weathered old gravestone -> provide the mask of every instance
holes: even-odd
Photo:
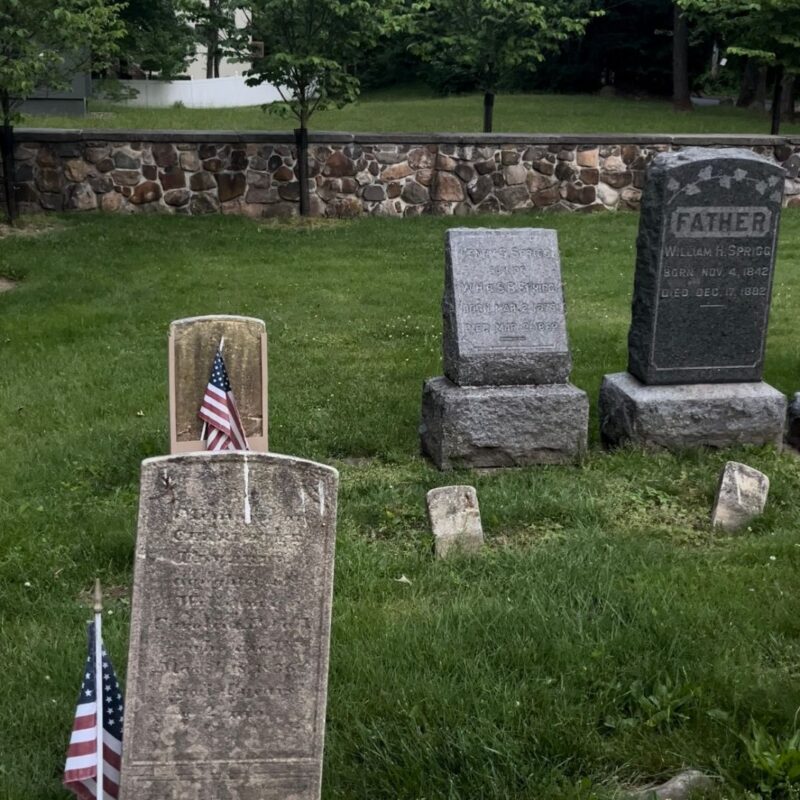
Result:
[[[437,558],[445,558],[454,553],[475,553],[480,551],[484,543],[484,539],[476,490],[473,486],[456,485],[434,488],[427,492],[426,499],[429,520],[434,537],[435,554]]]
[[[209,377],[216,350],[224,336],[223,356],[237,406],[251,451],[268,452],[267,378],[267,336],[265,324],[261,319],[227,315],[214,315],[181,319],[171,322],[169,334],[170,453],[192,452],[205,449],[205,444],[201,438],[202,423],[197,416]]]
[[[606,444],[613,446],[626,442],[675,449],[700,445],[719,446],[781,442],[786,397],[761,381],[783,188],[783,168],[745,149],[692,149],[658,155],[651,164],[642,201],[629,346],[628,372],[605,376],[600,395],[601,435]]]
[[[576,461],[586,449],[589,404],[585,394],[568,382],[571,364],[567,335],[556,231],[541,229],[452,229],[447,232],[445,287],[443,303],[443,347],[445,376],[427,380],[423,389],[421,435],[422,448],[442,470],[454,467],[495,467]]]
[[[721,472],[711,517],[713,526],[731,532],[735,532],[763,513],[766,503],[769,490],[769,478],[763,473],[744,464],[732,461],[727,463]]]
[[[121,792],[122,800],[233,798],[237,800],[318,800],[320,791],[326,699],[338,473],[330,467],[277,454],[241,453],[199,453],[150,459],[143,462],[133,596]]]

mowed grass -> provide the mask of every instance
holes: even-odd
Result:
[[[592,397],[592,450],[582,466],[440,474],[418,456],[417,424],[422,380],[439,373],[444,230],[455,221],[439,218],[269,224],[234,218],[64,216],[0,240],[0,274],[20,279],[18,289],[0,296],[0,418],[3,422],[0,501],[0,799],[49,800],[68,797],[59,782],[83,663],[89,593],[96,574],[109,590],[105,627],[108,649],[124,677],[140,460],[167,452],[167,326],[174,318],[205,313],[239,313],[265,318],[269,333],[270,437],[273,450],[337,465],[341,478],[324,784],[324,798],[492,798],[609,798],[625,787],[663,778],[688,765],[720,775],[714,798],[743,798],[770,776],[752,766],[746,747],[755,723],[783,739],[794,732],[800,703],[800,459],[763,448],[653,456],[633,450],[605,454],[596,443],[596,396],[603,373],[624,369],[638,217],[626,214],[493,217],[457,221],[459,225],[555,227],[559,233],[574,362],[573,381]],[[800,297],[800,213],[787,211],[783,215],[765,378],[786,393],[800,389],[796,311]],[[472,483],[478,490],[487,541],[486,553],[471,560],[435,563],[425,517],[425,491],[449,483]],[[771,476],[767,513],[739,538],[715,535],[707,522],[718,472],[727,459],[742,460]]]
[[[669,101],[602,97],[593,95],[501,94],[496,98],[494,128],[497,133],[733,133],[769,134],[770,125],[768,113],[726,106],[697,107],[690,113],[673,111]],[[315,130],[377,132],[481,132],[483,95],[478,93],[440,97],[421,87],[413,86],[364,93],[357,102],[340,109],[321,111],[313,116],[311,126]],[[258,106],[217,109],[161,108],[134,108],[91,101],[89,115],[85,117],[26,117],[22,124],[31,127],[152,129],[179,129],[288,131],[295,127],[294,118],[267,113]],[[800,123],[782,125],[782,133],[800,133]]]

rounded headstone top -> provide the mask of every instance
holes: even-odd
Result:
[[[241,463],[270,465],[320,471],[330,473],[337,479],[339,474],[337,468],[310,460],[271,452],[267,453],[252,451],[229,451],[225,452],[195,451],[180,454],[151,457],[142,461],[142,468],[162,467],[207,461],[217,463]]]
[[[760,167],[768,167],[783,174],[785,171],[782,167],[769,159],[748,149],[721,147],[690,147],[681,150],[661,153],[656,156],[651,163],[651,169],[672,169],[690,164],[708,161],[745,161],[756,164]]]

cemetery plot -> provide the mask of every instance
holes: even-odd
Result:
[[[691,148],[684,151],[658,155],[648,170],[640,217],[631,323],[628,339],[628,372],[605,375],[601,389],[599,407],[601,438],[609,447],[630,442],[644,446],[674,449],[703,446],[721,447],[742,444],[782,444],[787,399],[762,379],[783,184],[784,169],[748,150]]]

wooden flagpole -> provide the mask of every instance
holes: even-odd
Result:
[[[103,670],[102,647],[102,592],[99,577],[95,583],[94,595],[95,647],[95,689],[96,711],[96,756],[97,760],[96,777],[96,800],[105,800],[104,785],[104,761],[103,757],[104,735],[103,715],[104,711],[103,696]]]

